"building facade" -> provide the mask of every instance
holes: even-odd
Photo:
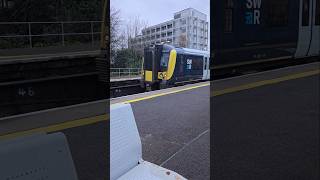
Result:
[[[188,8],[178,12],[174,13],[174,18],[171,20],[152,26],[143,29],[141,34],[130,40],[130,47],[139,50],[143,50],[144,47],[147,46],[160,43],[165,43],[170,44],[176,46],[207,51],[208,49],[208,28],[207,15],[196,10],[192,8]]]

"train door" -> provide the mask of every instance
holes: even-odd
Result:
[[[210,64],[211,66],[210,61],[211,59],[209,54],[207,57],[208,61],[207,64],[208,62],[207,69],[207,80],[210,80]]]
[[[312,35],[312,14],[313,0],[300,0],[299,13],[299,32],[298,43],[296,52],[295,57],[297,58],[306,57],[310,48],[310,46]]]
[[[182,54],[178,54],[177,56],[178,72],[177,70],[178,74],[176,75],[178,79],[176,80],[180,81],[183,81],[184,80],[185,72],[184,74],[185,69],[185,65],[183,56]]]
[[[319,52],[320,36],[320,0],[313,0],[312,21],[312,28],[311,41],[310,48],[308,54],[310,56],[314,56],[319,55]]]
[[[208,79],[208,71],[209,67],[208,62],[208,58],[209,57],[205,56],[203,58],[204,63],[203,64],[203,79],[202,77],[203,80]]]

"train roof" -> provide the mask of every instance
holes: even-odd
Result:
[[[179,52],[180,52],[188,54],[193,54],[197,55],[202,54],[200,55],[205,55],[209,56],[210,54],[210,52],[208,51],[204,51],[195,49],[185,48],[174,48]]]
[[[210,54],[210,52],[209,51],[205,51],[194,49],[188,48],[178,47],[171,45],[165,44],[163,44],[161,45],[169,49],[174,49],[179,53],[190,54],[194,55],[198,55],[209,56]]]

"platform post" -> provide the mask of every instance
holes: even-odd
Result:
[[[93,32],[94,34],[93,29],[93,22],[91,21],[90,25],[91,23],[91,36],[92,44],[91,42],[93,48],[94,44],[94,36]]]
[[[64,31],[64,26],[63,22],[61,22],[61,26],[62,40],[62,46],[65,46],[65,42]]]
[[[31,24],[29,21],[28,23],[29,37],[29,44],[31,49],[33,47],[32,40],[32,35],[31,28]]]

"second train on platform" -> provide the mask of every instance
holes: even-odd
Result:
[[[209,52],[192,49],[176,47],[166,44],[160,44],[147,47],[144,50],[143,76],[142,78],[143,86],[147,89],[153,90],[191,82],[205,80],[209,80],[210,78],[209,58],[210,54]]]

